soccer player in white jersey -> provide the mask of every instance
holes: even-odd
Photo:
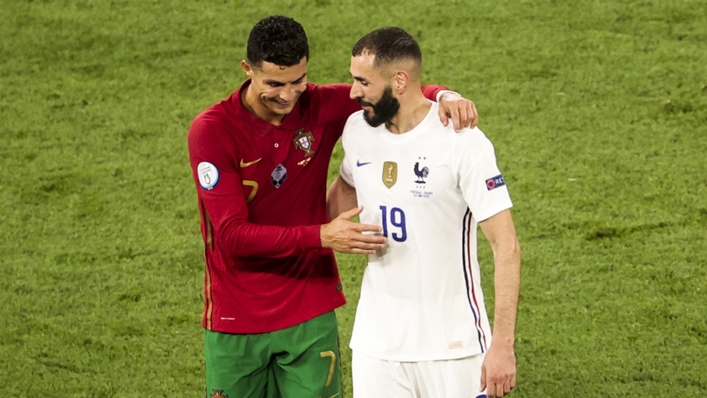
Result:
[[[344,158],[339,176],[330,188],[327,200],[331,218],[358,205],[363,206],[360,222],[381,225],[388,247],[368,256],[351,341],[354,398],[449,398],[500,397],[510,392],[516,382],[514,339],[520,276],[520,249],[510,211],[512,205],[505,182],[497,166],[493,145],[478,128],[464,129],[459,133],[442,125],[437,116],[437,106],[420,94],[421,51],[415,40],[402,29],[389,27],[376,30],[361,38],[352,51],[350,71],[354,79],[350,94],[364,109],[350,116],[343,133]],[[492,334],[484,304],[476,246],[478,224],[491,245],[494,257],[495,312]]]

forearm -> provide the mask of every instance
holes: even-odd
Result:
[[[207,249],[220,251],[225,257],[240,258],[256,257],[277,258],[297,255],[309,250],[321,247],[321,240],[319,234],[320,225],[280,226],[256,224],[249,222],[247,208],[244,200],[238,200],[238,195],[208,196],[202,193],[200,200],[200,211],[202,218],[202,232]]]
[[[332,220],[342,213],[358,206],[357,201],[356,193],[355,189],[348,184],[339,176],[332,184],[328,190],[326,203],[329,219]]]
[[[421,90],[424,96],[428,99],[432,101],[438,102],[438,94],[444,91],[449,91],[448,87],[443,86],[429,85],[422,85]]]
[[[321,248],[320,231],[320,225],[289,227],[272,226],[247,223],[235,223],[231,225],[225,222],[217,232],[216,247],[230,257],[240,257],[244,258],[253,257],[278,258],[297,255],[309,250]]]
[[[495,303],[492,344],[498,346],[504,346],[512,349],[515,337],[515,329],[518,306],[520,283],[520,248],[517,240],[514,235],[512,239],[507,239],[508,241],[494,245],[494,256],[495,272],[494,276],[495,294]]]
[[[520,286],[520,246],[516,234],[510,210],[507,209],[479,223],[481,228],[492,247],[494,258],[494,270],[495,304],[492,341],[492,347],[512,349],[514,344],[516,319]]]

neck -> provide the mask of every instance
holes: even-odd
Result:
[[[251,90],[251,85],[248,81],[248,85],[241,90],[240,97],[241,102],[247,110],[259,118],[278,127],[282,122],[285,115],[282,115],[274,113],[264,106],[257,95],[254,90]]]
[[[403,134],[409,132],[422,122],[429,111],[431,104],[422,94],[419,88],[416,93],[409,98],[399,97],[400,104],[400,108],[398,112],[390,121],[386,123],[386,127],[391,133],[398,134]]]

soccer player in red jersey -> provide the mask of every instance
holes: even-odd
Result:
[[[333,397],[342,395],[337,325],[334,310],[345,303],[333,251],[368,254],[383,246],[386,238],[362,233],[381,231],[379,226],[358,224],[349,220],[362,210],[353,208],[329,222],[326,209],[326,184],[330,157],[348,117],[361,106],[349,97],[350,84],[315,85],[307,82],[308,42],[302,26],[291,18],[273,15],[258,22],[249,34],[246,60],[241,64],[249,79],[229,97],[198,115],[190,127],[188,139],[190,161],[197,188],[202,233],[205,244],[205,305],[202,324],[205,329],[206,384],[207,397]],[[459,128],[476,124],[476,111],[472,103],[453,93],[449,101],[442,100],[440,116],[446,123],[449,116]],[[432,100],[445,90],[442,86],[425,86],[422,93]]]

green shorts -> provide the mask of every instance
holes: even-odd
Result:
[[[273,332],[258,334],[228,334],[205,330],[206,390],[206,398],[329,398],[342,396],[341,373],[339,353],[338,330],[335,312],[330,312],[290,328]]]

